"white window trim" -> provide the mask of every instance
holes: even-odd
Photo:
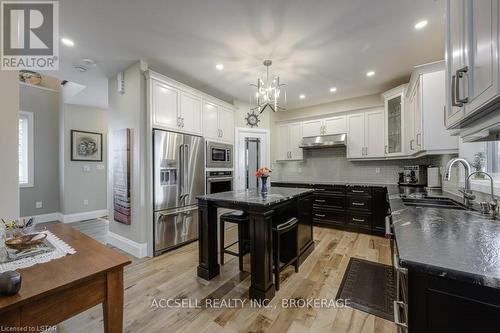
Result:
[[[21,111],[18,113],[28,118],[28,176],[28,183],[19,183],[19,188],[25,188],[34,187],[34,116],[33,112]]]

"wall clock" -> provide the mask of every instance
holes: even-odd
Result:
[[[258,117],[258,115],[253,112],[249,113],[247,113],[247,117],[245,118],[247,122],[247,125],[251,127],[251,128],[256,127],[258,127],[258,122],[259,124],[260,120]]]

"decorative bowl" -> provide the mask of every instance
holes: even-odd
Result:
[[[22,250],[30,248],[38,245],[42,243],[46,238],[48,234],[42,233],[35,233],[19,236],[15,236],[6,240],[5,244],[8,248],[16,250]]]

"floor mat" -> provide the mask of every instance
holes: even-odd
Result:
[[[349,300],[347,304],[353,308],[360,310],[391,321],[394,321],[393,306],[393,302],[395,298],[396,275],[393,267],[387,265],[356,258],[351,258],[341,283],[336,299]]]

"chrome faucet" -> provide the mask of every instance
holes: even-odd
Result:
[[[487,209],[486,213],[490,215],[494,220],[498,214],[498,200],[495,198],[494,193],[494,184],[493,179],[491,175],[485,172],[481,171],[477,171],[470,174],[467,179],[467,183],[469,183],[469,188],[470,186],[470,179],[473,175],[478,174],[483,174],[489,177],[490,179],[490,185],[491,201],[488,203],[481,203],[481,207],[486,206],[487,204]]]
[[[462,158],[454,158],[449,161],[446,166],[446,170],[445,179],[447,181],[451,180],[451,169],[455,163],[459,162],[464,166],[465,172],[465,180],[464,189],[459,188],[458,191],[462,193],[464,198],[464,204],[467,206],[471,205],[471,200],[475,199],[474,195],[470,189],[469,175],[471,174],[471,167],[468,161]]]

